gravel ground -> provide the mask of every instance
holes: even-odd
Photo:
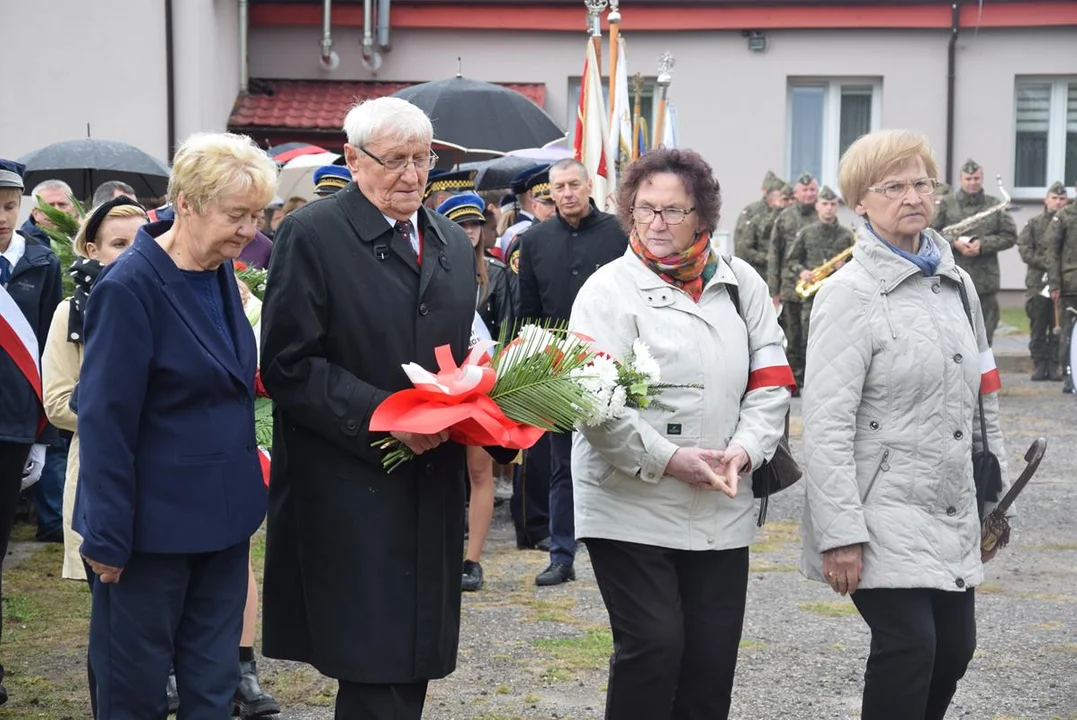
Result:
[[[1059,384],[1029,383],[1024,376],[1004,376],[1003,416],[1012,475],[1025,466],[1021,455],[1036,436],[1047,436],[1051,444],[1038,474],[1021,499],[1013,544],[988,567],[985,585],[978,589],[979,649],[961,685],[947,717],[1012,719],[1077,718],[1077,533],[1072,522],[1077,489],[1071,470],[1077,457],[1073,431],[1077,417],[1077,400],[1059,393]],[[543,553],[515,551],[510,524],[501,507],[485,559],[486,585],[479,593],[465,594],[460,660],[455,674],[431,685],[424,717],[433,720],[492,720],[602,717],[609,638],[604,610],[585,551],[577,560],[578,581],[554,588],[535,588],[532,577],[547,563]],[[798,486],[772,500],[768,525],[753,550],[747,612],[731,717],[782,720],[858,717],[863,670],[869,644],[869,632],[847,599],[839,598],[824,586],[806,581],[795,569],[799,554],[798,527],[804,491]],[[323,720],[333,717],[330,709],[310,707],[285,712],[286,720]],[[266,660],[263,665],[270,675],[291,673],[289,665]],[[794,452],[799,451],[799,405],[794,405]],[[331,687],[322,685],[321,703],[329,702]]]

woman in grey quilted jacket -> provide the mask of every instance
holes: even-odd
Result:
[[[989,449],[1004,462],[997,401],[998,375],[986,336],[979,300],[968,275],[956,266],[948,243],[928,227],[933,215],[937,167],[923,135],[891,129],[857,139],[841,159],[840,180],[845,200],[864,220],[851,261],[828,280],[815,299],[808,342],[804,405],[806,499],[802,569],[809,578],[825,581],[838,593],[849,594],[872,633],[861,715],[864,720],[942,718],[975,650],[974,587],[983,580],[980,528],[971,455],[980,445],[977,393],[983,392]]]

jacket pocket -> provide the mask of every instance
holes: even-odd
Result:
[[[881,456],[878,462],[871,478],[862,496],[862,505],[867,503],[882,473],[887,472],[890,468],[889,462],[890,452],[889,448],[884,448]]]
[[[177,458],[179,465],[191,465],[214,464],[225,462],[228,458],[228,453],[193,454],[181,455]]]

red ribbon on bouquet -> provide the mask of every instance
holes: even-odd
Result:
[[[540,428],[527,426],[508,419],[489,395],[497,380],[496,371],[479,362],[491,343],[482,342],[473,347],[462,365],[457,366],[453,359],[450,346],[444,345],[434,349],[439,371],[435,375],[413,363],[403,366],[415,388],[395,392],[377,407],[371,417],[370,430],[377,432],[408,432],[422,434],[435,434],[447,430],[451,440],[467,446],[498,446],[510,449],[527,449],[534,445],[545,431]]]

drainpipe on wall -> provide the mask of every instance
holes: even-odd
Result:
[[[332,50],[333,44],[331,33],[331,12],[332,0],[324,0],[323,11],[323,31],[321,45],[320,63],[325,70],[331,71],[336,69],[340,63],[339,56],[336,52]]]
[[[392,50],[390,38],[390,14],[391,0],[378,0],[377,19],[377,43],[380,50],[384,52],[388,52]]]
[[[165,26],[166,81],[167,144],[168,162],[170,164],[176,145],[176,115],[175,92],[174,47],[173,14],[173,0],[164,0]]]
[[[239,0],[238,4],[239,14],[239,61],[240,65],[239,92],[247,95],[249,82],[248,48],[248,0]]]
[[[362,46],[362,62],[365,68],[375,75],[381,64],[381,56],[375,49],[375,45],[373,31],[373,0],[364,0],[364,24]]]
[[[953,2],[952,7],[952,21],[951,34],[948,47],[947,107],[946,150],[946,175],[945,180],[948,185],[952,185],[953,179],[954,146],[955,104],[956,56],[956,45],[959,32],[960,18],[958,2]]]

